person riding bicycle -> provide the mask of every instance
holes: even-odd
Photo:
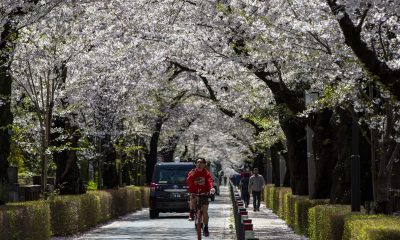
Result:
[[[195,162],[197,167],[193,169],[189,173],[187,178],[188,188],[188,192],[193,194],[202,193],[206,194],[209,193],[212,195],[215,193],[215,189],[213,187],[213,180],[210,173],[206,168],[206,160],[203,158],[198,158]],[[203,230],[205,236],[209,236],[208,225],[208,219],[209,221],[208,212],[208,204],[209,204],[207,195],[204,197],[200,197],[200,201],[202,206],[203,220],[204,226]],[[192,221],[194,216],[194,212],[196,201],[195,196],[190,195],[190,210],[189,221]]]

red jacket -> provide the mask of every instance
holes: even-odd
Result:
[[[187,178],[188,188],[188,192],[191,193],[196,193],[200,192],[201,193],[205,193],[210,192],[210,191],[213,187],[213,180],[209,171],[205,168],[201,171],[200,171],[196,168],[190,171]]]

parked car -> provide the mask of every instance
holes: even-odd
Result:
[[[149,214],[152,219],[158,217],[160,212],[189,212],[189,208],[187,190],[188,186],[186,180],[189,171],[195,167],[192,162],[166,162],[164,163],[157,163],[154,168],[152,180],[150,187],[150,210]]]

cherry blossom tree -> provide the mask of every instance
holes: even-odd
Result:
[[[10,127],[13,119],[10,106],[10,101],[12,94],[11,90],[12,80],[9,71],[15,47],[18,37],[18,31],[36,21],[44,15],[61,1],[42,1],[40,5],[37,0],[17,1],[9,1],[7,0],[0,3],[0,55],[0,113],[1,111],[0,120],[0,168],[0,204],[4,204],[5,200],[5,187],[8,181],[7,178],[7,170],[8,164],[7,159],[9,154],[10,138]]]

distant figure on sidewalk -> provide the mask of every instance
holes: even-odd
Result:
[[[240,174],[233,174],[235,175],[231,176],[231,180],[234,186],[237,187],[238,187],[238,186],[240,182]]]
[[[227,184],[227,176],[225,174],[223,178],[224,180],[224,186],[228,185]]]
[[[258,174],[258,168],[254,168],[253,171],[253,175],[250,177],[249,182],[248,190],[252,193],[254,211],[259,211],[260,204],[261,198],[261,193],[264,187],[265,183],[263,176]]]
[[[241,177],[240,184],[239,184],[241,192],[241,196],[245,204],[245,208],[247,208],[249,204],[250,197],[249,190],[249,185],[250,173],[249,171],[245,171],[242,175]]]

